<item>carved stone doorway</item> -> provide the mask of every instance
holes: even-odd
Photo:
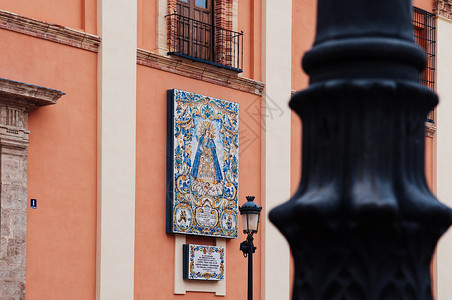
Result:
[[[25,299],[26,249],[27,213],[27,152],[29,141],[28,120],[28,112],[42,106],[56,104],[58,99],[66,93],[60,91],[23,83],[0,78],[0,213],[0,295],[8,299]]]

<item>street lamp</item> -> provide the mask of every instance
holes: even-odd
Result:
[[[425,178],[425,120],[427,113],[436,106],[438,98],[434,91],[420,85],[417,80],[425,67],[425,52],[413,42],[412,0],[346,0],[342,1],[318,0],[316,36],[312,49],[304,54],[302,66],[310,78],[309,87],[293,96],[289,104],[302,119],[302,165],[300,186],[290,200],[269,211],[269,218],[288,240],[295,266],[292,293],[292,300],[335,299],[347,300],[404,299],[432,300],[430,270],[430,262],[438,239],[452,223],[452,210],[439,202],[431,192]]]
[[[262,208],[257,205],[254,201],[255,196],[246,196],[247,202],[238,208],[242,217],[243,231],[247,236],[247,240],[240,244],[240,250],[242,251],[245,258],[248,257],[248,300],[252,300],[253,296],[252,295],[252,284],[253,280],[252,267],[252,256],[256,249],[253,243],[253,234],[258,232],[259,219]]]

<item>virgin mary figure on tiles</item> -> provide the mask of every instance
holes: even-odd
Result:
[[[199,194],[206,194],[210,196],[220,196],[223,192],[222,183],[223,177],[218,158],[217,153],[216,145],[214,140],[216,135],[214,125],[208,121],[203,121],[199,129],[199,134],[197,135],[198,145],[191,172],[191,176],[193,177],[192,187],[192,191],[196,192]]]

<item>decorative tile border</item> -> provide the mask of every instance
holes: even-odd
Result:
[[[163,56],[143,49],[137,49],[137,64],[169,72],[183,76],[215,84],[258,95],[262,95],[265,83],[237,76],[236,72],[221,70],[215,67],[204,65],[200,63],[193,63],[183,59]]]
[[[433,8],[433,12],[442,17],[452,20],[452,0],[435,0],[434,3]]]
[[[24,34],[43,39],[66,45],[94,52],[98,52],[98,48],[102,39],[97,36],[65,27],[64,26],[52,24],[25,17],[6,11],[0,10],[0,28]]]

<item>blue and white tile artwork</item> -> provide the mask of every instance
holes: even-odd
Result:
[[[172,211],[168,216],[172,219],[170,232],[208,236],[231,238],[236,238],[238,234],[238,202],[237,195],[238,191],[239,165],[238,161],[239,155],[239,104],[232,102],[174,89],[170,91],[168,101],[172,101],[168,106],[172,111],[172,122],[169,126],[173,141],[169,143],[173,156],[170,160],[169,165],[172,169],[172,180],[168,193]]]

